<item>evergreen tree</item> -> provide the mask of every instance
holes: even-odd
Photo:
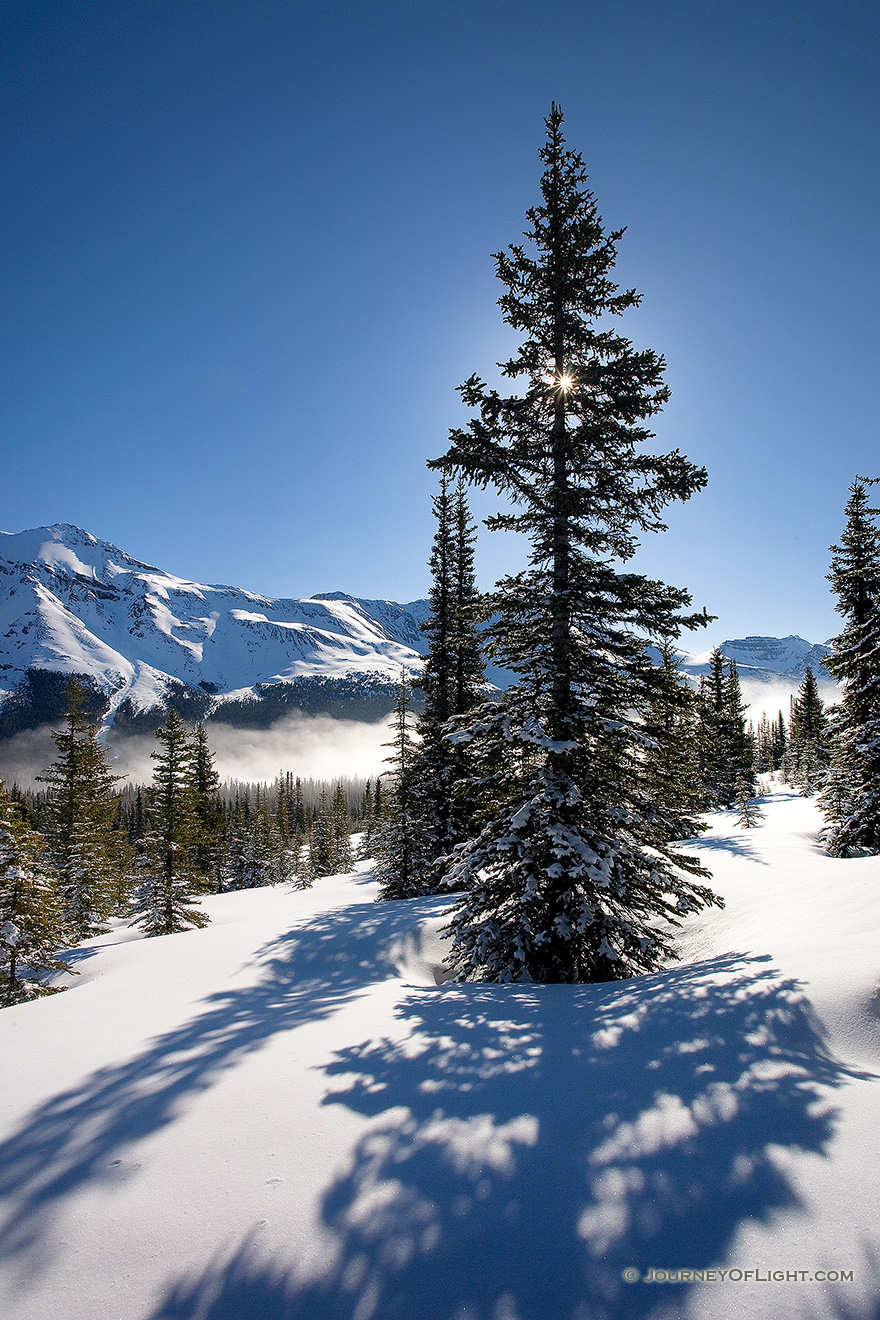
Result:
[[[670,925],[716,898],[696,880],[707,875],[696,860],[680,854],[662,837],[674,828],[642,775],[643,715],[655,688],[646,641],[674,637],[682,627],[706,622],[706,615],[684,617],[688,593],[624,570],[643,532],[664,530],[660,514],[668,502],[687,499],[705,484],[705,473],[676,452],[653,458],[640,449],[651,433],[642,423],[664,404],[663,361],[649,350],[636,351],[610,321],[640,301],[634,290],[619,292],[610,277],[621,233],[605,234],[579,155],[564,148],[561,111],[554,105],[547,123],[541,203],[528,212],[530,250],[516,245],[494,259],[506,291],[499,301],[505,319],[525,340],[501,371],[524,386],[505,398],[473,375],[462,388],[463,401],[478,413],[465,429],[452,432],[450,450],[433,465],[506,495],[510,508],[488,520],[489,527],[522,531],[531,539],[529,568],[498,583],[490,604],[497,618],[490,631],[490,653],[519,677],[500,705],[478,706],[460,728],[459,741],[475,759],[474,794],[498,794],[450,870],[450,883],[465,890],[452,913],[453,963],[460,977],[495,981],[595,981],[656,969],[671,951]]]
[[[700,770],[704,808],[709,810],[729,803],[732,799],[734,783],[730,773],[725,718],[725,685],[724,658],[719,648],[715,647],[710,655],[708,675],[701,676],[699,691],[699,748]]]
[[[743,828],[754,828],[763,821],[764,815],[754,796],[754,781],[748,774],[742,774],[739,779],[737,785],[735,806],[738,814],[736,823]]]
[[[385,760],[392,765],[391,784],[385,795],[385,805],[375,842],[375,876],[380,886],[379,899],[399,899],[419,896],[434,890],[428,863],[431,844],[425,826],[425,815],[418,797],[418,754],[412,734],[411,689],[406,673],[403,669],[397,688],[392,742],[388,744],[393,754]]]
[[[225,821],[220,794],[220,782],[204,725],[199,723],[193,732],[192,783],[196,828],[193,856],[195,866],[202,879],[198,887],[208,892],[219,892],[223,887],[223,865]]]
[[[699,740],[704,809],[730,808],[737,802],[739,778],[746,776],[754,789],[755,744],[746,723],[737,668],[734,661],[727,661],[717,646],[710,655],[710,670],[700,688],[700,725]]]
[[[335,787],[331,813],[333,837],[334,873],[345,874],[352,872],[355,868],[354,850],[351,843],[350,824],[347,799],[343,783],[340,779]]]
[[[291,874],[299,877],[305,887],[310,882],[308,866],[303,860],[303,855],[309,836],[310,825],[305,805],[301,778],[288,774],[286,778],[287,809],[291,832],[290,842],[291,864]]]
[[[775,768],[772,726],[764,711],[753,734],[755,747],[755,769],[758,774],[773,773]]]
[[[57,955],[67,938],[61,906],[56,895],[54,877],[46,861],[43,838],[24,822],[0,780],[0,1004],[9,1005],[53,992],[42,980],[47,972],[71,970]]]
[[[475,536],[461,479],[452,494],[450,478],[442,475],[440,493],[433,501],[437,527],[429,563],[432,575],[429,617],[422,626],[430,641],[421,683],[425,696],[424,709],[417,723],[419,747],[414,759],[412,778],[418,789],[412,796],[413,810],[420,812],[426,872],[414,882],[419,893],[440,889],[445,864],[456,845],[468,838],[473,810],[472,798],[460,788],[467,775],[466,747],[450,739],[453,724],[482,699],[485,682],[478,628],[480,601],[475,582],[474,555]]]
[[[59,757],[39,780],[48,785],[44,827],[58,881],[58,890],[66,924],[74,941],[90,938],[104,930],[107,918],[116,910],[121,880],[124,893],[131,862],[123,835],[114,829],[115,795],[119,777],[112,774],[98,738],[99,728],[84,715],[85,690],[72,678],[67,687],[68,704],[64,728],[52,735]]]
[[[697,696],[681,673],[679,656],[670,640],[663,640],[659,646],[660,662],[652,676],[654,685],[646,710],[644,729],[648,742],[643,759],[642,772],[646,786],[654,800],[665,805],[666,810],[657,821],[667,842],[692,837],[707,827],[695,818],[703,807],[703,793],[700,778],[699,745],[697,722]]]
[[[834,723],[833,772],[831,790],[819,798],[828,822],[825,833],[827,852],[838,857],[880,852],[880,534],[875,521],[878,511],[869,507],[866,488],[878,479],[855,478],[846,508],[847,523],[839,544],[832,546],[830,581],[837,598],[836,608],[845,621],[843,631],[831,641],[832,651],[824,660],[825,667],[844,685],[839,714]]]
[[[358,853],[360,860],[373,859],[375,851],[376,840],[385,815],[385,797],[382,787],[381,778],[377,777],[371,791],[371,782],[367,780],[362,807],[363,821],[363,833]]]
[[[244,888],[264,887],[278,881],[278,862],[281,846],[270,811],[266,790],[263,784],[257,783],[255,793],[253,811],[250,816],[249,827],[243,842],[241,876],[239,887]]]
[[[812,670],[808,665],[798,696],[792,700],[790,727],[790,745],[787,765],[789,782],[800,789],[803,795],[808,796],[815,792],[823,783],[829,759],[828,734],[828,720]]]
[[[152,787],[149,792],[147,817],[148,825],[141,862],[141,882],[133,907],[134,922],[143,927],[147,936],[165,935],[208,924],[209,918],[199,908],[193,895],[200,878],[195,856],[199,833],[193,777],[194,747],[181,718],[172,707],[164,726],[155,731],[162,750],[152,753],[155,764]]]
[[[747,726],[745,715],[746,707],[742,699],[737,667],[734,661],[730,660],[724,687],[724,734],[729,777],[733,782],[733,792],[729,799],[731,803],[739,799],[742,781],[747,782],[750,792],[755,793],[755,752],[754,739]]]
[[[786,753],[788,738],[787,728],[781,710],[771,727],[773,762],[773,770],[777,771],[781,769]]]
[[[307,873],[310,880],[334,874],[336,870],[336,841],[334,835],[332,814],[327,801],[326,790],[322,789],[318,809],[312,819],[309,843],[309,854],[307,866]]]

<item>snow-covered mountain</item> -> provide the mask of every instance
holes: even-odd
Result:
[[[192,582],[139,561],[117,547],[71,525],[59,524],[14,534],[0,533],[0,687],[4,706],[50,704],[63,686],[59,678],[47,695],[46,675],[84,674],[106,702],[108,717],[130,725],[151,710],[160,712],[170,695],[188,698],[194,713],[239,716],[249,722],[278,713],[287,700],[305,708],[330,709],[339,706],[361,717],[385,713],[402,668],[416,675],[425,645],[417,624],[427,615],[427,602],[362,601],[338,592],[307,600],[271,598],[235,587]]]
[[[91,681],[93,708],[121,730],[157,725],[170,698],[187,716],[265,727],[290,709],[341,714],[357,719],[378,719],[390,710],[401,668],[416,676],[426,647],[419,625],[429,613],[426,599],[403,604],[330,592],[307,599],[274,599],[233,586],[195,583],[138,560],[119,548],[67,523],[17,533],[0,533],[0,737],[57,717],[64,707],[65,676],[75,673]],[[820,665],[828,647],[793,638],[750,637],[726,641],[720,649],[737,662],[747,697],[753,703],[773,685],[773,699],[787,706],[786,691],[797,688],[808,663],[831,690],[831,679]],[[695,679],[709,668],[708,653],[684,657],[684,669]],[[488,674],[501,687],[506,681],[502,670]]]
[[[807,667],[811,667],[817,679],[833,682],[822,661],[831,649],[827,643],[812,644],[797,636],[791,635],[785,638],[754,636],[724,641],[720,648],[726,658],[735,661],[741,679],[754,682],[773,682],[779,679],[796,679],[799,683],[803,678]],[[707,652],[697,655],[687,656],[682,664],[685,671],[696,677],[710,671],[709,659],[711,652]]]

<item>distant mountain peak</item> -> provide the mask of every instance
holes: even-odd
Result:
[[[259,701],[267,687],[311,681],[344,685],[345,692],[392,690],[402,668],[414,675],[421,670],[420,614],[393,602],[363,602],[339,592],[309,600],[275,599],[231,586],[200,584],[161,570],[71,524],[60,523],[0,537],[0,685],[8,698],[33,670],[85,676],[110,703],[109,718],[122,708],[136,712],[160,706],[171,689],[210,693],[213,708],[229,699]]]

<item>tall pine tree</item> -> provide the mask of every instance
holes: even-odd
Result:
[[[697,696],[681,672],[679,656],[670,640],[664,640],[659,646],[659,662],[653,675],[654,687],[646,709],[645,722],[646,745],[642,771],[653,798],[666,806],[666,812],[657,819],[666,842],[693,837],[707,827],[696,818],[704,805],[700,775]]]
[[[789,782],[800,789],[803,795],[808,796],[816,792],[823,782],[829,759],[829,741],[828,720],[812,669],[808,666],[797,697],[793,699],[791,709],[789,748],[787,766]]]
[[[73,678],[67,688],[68,705],[63,729],[52,734],[59,756],[40,779],[49,786],[44,824],[54,867],[58,877],[58,889],[65,921],[75,942],[100,933],[117,905],[120,874],[127,874],[131,861],[123,834],[114,829],[116,785],[120,777],[112,775],[98,737],[99,727],[84,715],[85,691]]]
[[[191,777],[196,825],[193,856],[196,868],[200,876],[199,887],[209,892],[220,892],[223,886],[223,865],[225,822],[220,792],[220,782],[204,725],[199,723],[193,732],[193,749]]]
[[[148,798],[147,825],[141,861],[141,882],[133,907],[134,923],[142,925],[147,936],[165,935],[208,924],[209,918],[198,906],[194,893],[201,882],[195,853],[200,835],[193,779],[194,745],[180,716],[171,708],[165,725],[155,731],[162,750],[152,753],[155,764],[153,779]]]
[[[55,879],[46,861],[43,837],[26,825],[0,780],[0,1004],[10,1005],[53,992],[44,982],[45,973],[70,970],[57,953],[68,937],[55,887]]]
[[[481,601],[476,587],[474,564],[475,531],[469,513],[463,483],[460,479],[453,491],[450,479],[442,474],[440,494],[433,501],[437,525],[429,565],[432,574],[429,617],[422,626],[430,642],[421,683],[426,703],[416,725],[420,744],[413,764],[413,780],[417,787],[412,809],[421,813],[425,873],[414,877],[414,894],[440,889],[445,865],[454,848],[468,837],[473,810],[472,799],[461,788],[467,774],[467,750],[450,739],[451,725],[482,699],[485,683],[478,625]]]
[[[824,660],[825,667],[844,685],[842,700],[833,725],[834,736],[830,779],[819,800],[828,820],[825,836],[827,851],[836,857],[880,852],[880,532],[875,521],[878,511],[870,507],[866,488],[878,479],[855,478],[846,508],[846,525],[839,544],[832,546],[830,581],[837,596],[837,610],[845,622],[842,632],[831,641],[832,651]]]
[[[402,670],[397,688],[394,718],[392,728],[391,755],[384,759],[391,764],[390,785],[384,796],[384,810],[375,834],[375,875],[380,887],[379,897],[384,900],[409,898],[434,891],[429,866],[431,841],[426,829],[425,815],[419,802],[418,754],[412,728],[411,687],[406,672]]]
[[[687,499],[705,484],[705,473],[676,452],[653,458],[641,449],[652,433],[642,424],[666,402],[662,359],[620,337],[610,320],[640,302],[634,290],[620,292],[610,278],[621,233],[605,233],[580,155],[565,149],[561,112],[554,104],[548,119],[540,204],[528,211],[527,243],[496,255],[496,270],[506,289],[499,302],[506,322],[525,337],[518,351],[501,369],[522,387],[505,397],[472,375],[460,392],[475,416],[435,466],[496,490],[509,502],[487,525],[526,533],[531,546],[528,570],[500,581],[491,602],[498,617],[491,630],[491,653],[519,677],[497,708],[478,707],[459,735],[478,766],[473,789],[485,795],[490,782],[498,796],[450,871],[450,883],[465,890],[451,917],[454,965],[460,977],[494,981],[601,981],[656,969],[671,950],[670,925],[714,899],[697,860],[680,854],[664,837],[669,808],[655,797],[642,772],[644,713],[654,689],[646,639],[674,638],[683,625],[705,622],[705,615],[685,617],[689,594],[623,569],[636,550],[640,533],[664,530],[660,512],[671,501]]]

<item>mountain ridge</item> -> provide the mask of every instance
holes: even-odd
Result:
[[[266,727],[292,709],[375,721],[390,712],[400,671],[417,678],[428,643],[420,627],[430,612],[426,598],[406,603],[358,597],[336,590],[306,598],[275,598],[229,585],[200,583],[171,574],[72,524],[58,523],[17,533],[0,533],[0,737],[61,715],[67,676],[76,674],[91,690],[91,709],[122,730],[148,729],[161,722],[170,703],[187,717]],[[737,662],[744,684],[799,682],[808,663],[825,683],[832,682],[821,662],[829,647],[793,635],[786,638],[749,637],[725,641],[721,651]],[[683,656],[683,669],[695,682],[708,668],[709,653]],[[490,670],[491,681],[504,687],[504,671]]]

